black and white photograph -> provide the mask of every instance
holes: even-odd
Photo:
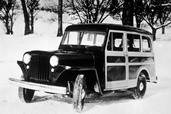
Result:
[[[0,113],[3,114],[96,114],[146,114],[171,114],[171,20],[171,0],[0,0]]]

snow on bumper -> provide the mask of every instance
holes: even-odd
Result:
[[[40,84],[31,82],[27,82],[22,80],[11,78],[9,78],[11,84],[14,85],[25,88],[35,90],[47,92],[54,93],[62,94],[66,94],[67,92],[67,91],[66,87],[53,86],[49,85]]]

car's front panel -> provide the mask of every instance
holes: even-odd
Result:
[[[30,62],[30,71],[29,69],[30,74],[30,76],[29,74],[30,80],[31,80],[39,82],[43,82],[47,83],[50,82],[50,69],[49,56],[41,55],[33,55]]]
[[[28,52],[24,55],[29,54],[30,58],[30,60],[26,60],[23,59],[23,64],[25,65],[20,65],[21,69],[25,69],[23,73],[26,81],[34,82],[39,83],[54,85],[56,85],[56,83],[58,79],[61,75],[64,76],[66,80],[62,80],[66,82],[71,79],[68,75],[72,76],[71,75],[71,74],[67,72],[71,72],[71,69],[77,69],[82,68],[95,67],[95,58],[93,53],[89,52],[83,52],[67,51],[63,52],[63,51],[48,52],[40,51],[30,51],[32,52]],[[58,62],[53,65],[52,64],[50,61],[52,57],[56,57],[58,60],[53,62]],[[67,76],[65,76],[63,75],[67,74]],[[27,61],[29,62],[27,63],[26,61]],[[68,80],[67,78],[68,76]]]

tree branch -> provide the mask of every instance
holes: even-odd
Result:
[[[99,23],[102,23],[110,14],[109,12],[104,18],[103,16],[105,15],[101,16],[101,18],[99,19]],[[121,7],[124,3],[123,1],[122,3],[112,10],[111,12],[113,12]]]
[[[160,28],[168,26],[170,23],[171,25],[171,21],[158,27],[155,29],[160,29]]]
[[[75,1],[71,0],[73,9],[77,12],[76,13],[78,16],[82,24],[82,20],[81,17],[74,4],[74,2]]]

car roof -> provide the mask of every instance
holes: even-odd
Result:
[[[115,30],[120,30],[125,31],[136,32],[145,34],[152,35],[150,32],[145,30],[130,26],[125,25],[111,24],[73,24],[75,25],[71,25],[66,28],[66,31],[70,31],[81,30],[89,30],[100,31]]]

